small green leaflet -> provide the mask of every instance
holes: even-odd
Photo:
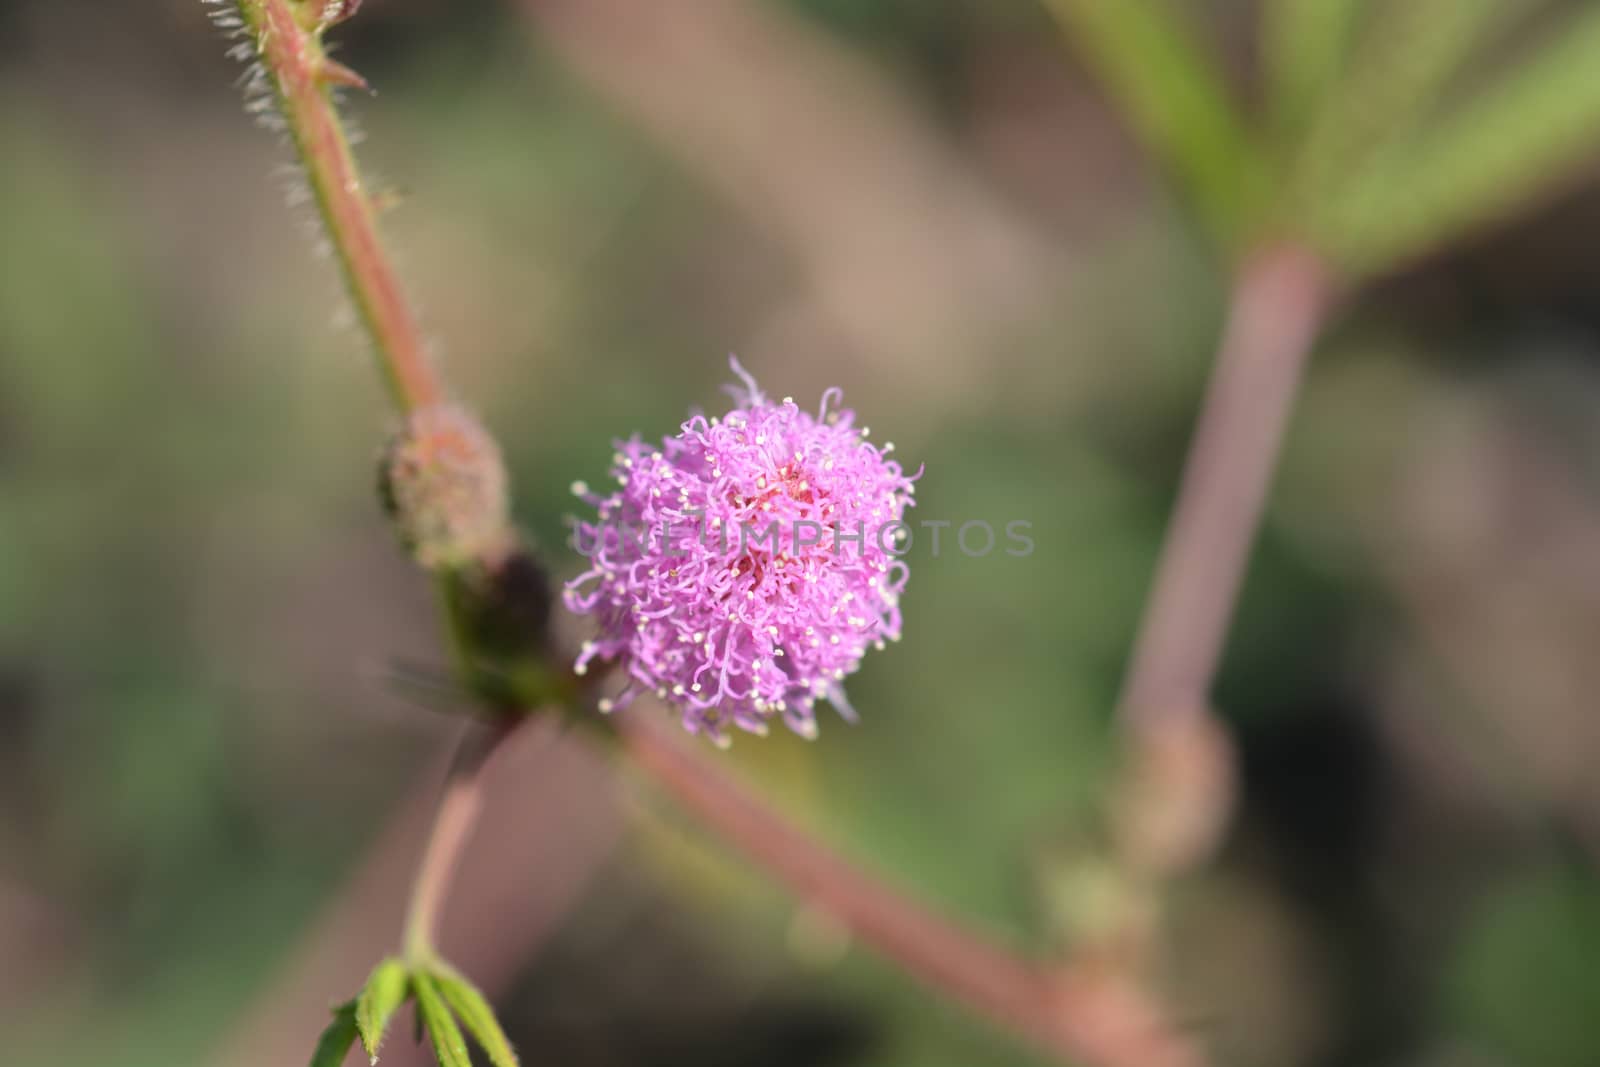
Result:
[[[437,964],[431,975],[445,1001],[488,1056],[494,1067],[519,1067],[518,1061],[486,998],[469,980],[446,965]]]
[[[348,1001],[333,1008],[334,1018],[321,1035],[310,1062],[310,1067],[340,1067],[357,1036],[355,1001]]]
[[[409,991],[409,976],[405,964],[397,958],[391,957],[380,962],[371,974],[355,1004],[355,1020],[363,1046],[372,1064],[378,1063],[378,1051],[387,1027],[397,1009],[404,1003]]]
[[[430,1038],[439,1067],[472,1067],[464,1036],[443,999],[431,975],[418,972],[411,980],[417,1006],[418,1016]]]
[[[1145,0],[1046,0],[1045,7],[1080,46],[1087,61],[1151,152],[1182,183],[1218,236],[1233,241],[1247,230],[1259,199],[1258,181],[1264,176],[1259,148],[1213,56],[1199,42],[1187,20],[1173,11],[1173,5]]]

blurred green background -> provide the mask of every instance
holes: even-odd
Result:
[[[1090,71],[1097,65],[1025,0],[530,0],[522,4],[371,0],[338,39],[381,94],[351,104],[370,137],[362,158],[398,201],[387,230],[454,383],[506,445],[524,519],[564,575],[567,485],[603,476],[614,436],[670,433],[693,404],[716,405],[731,350],[775,393],[813,398],[832,383],[923,477],[918,518],[1032,521],[1037,553],[1025,559],[913,551],[904,642],[869,660],[851,690],[863,723],[824,722],[821,742],[740,740],[728,758],[807,826],[927,898],[1024,947],[1055,936],[1062,864],[1085,845],[1110,765],[1109,716],[1223,314],[1227,265],[1181,188],[1160,175]],[[32,1067],[303,1063],[323,1014],[395,940],[406,879],[454,722],[430,711],[444,667],[427,582],[408,568],[374,506],[374,456],[392,421],[337,284],[273,136],[251,127],[229,85],[240,74],[194,0],[0,2],[0,1062]],[[1387,271],[1347,305],[1318,349],[1254,560],[1218,697],[1242,748],[1242,809],[1217,864],[1177,886],[1173,907],[1174,1004],[1232,1066],[1590,1067],[1600,1061],[1600,334],[1600,188],[1580,165],[1526,208]],[[1004,1064],[1033,1062],[1010,1041],[927,995],[565,739],[544,735],[509,764],[453,906],[444,947],[492,990],[529,1064]],[[1174,0],[1246,113],[1264,112],[1253,4]],[[1507,64],[1496,36],[1452,83],[1458,93]],[[1538,24],[1589,6],[1554,3],[1529,16]],[[402,1039],[393,1062],[427,1062]]]

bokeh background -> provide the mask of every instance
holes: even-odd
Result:
[[[824,723],[822,741],[740,741],[726,758],[802,823],[925,897],[1024,947],[1060,935],[1073,857],[1088,847],[1112,753],[1110,712],[1224,310],[1225,263],[1045,13],[1026,0],[372,0],[338,38],[380,95],[355,101],[365,161],[389,190],[388,232],[458,392],[480,406],[515,469],[518,511],[563,574],[568,483],[603,477],[614,436],[669,433],[692,405],[716,403],[734,350],[772,392],[811,398],[832,383],[911,464],[925,462],[920,518],[1032,521],[1038,551],[1026,559],[913,551],[904,643],[870,659],[851,690],[862,724]],[[278,144],[243,115],[232,65],[195,0],[0,2],[0,1062],[36,1067],[303,1063],[323,1014],[391,944],[439,769],[456,731],[428,586],[406,564],[374,507],[374,456],[392,420]],[[1600,1061],[1600,252],[1600,172],[1590,167],[1520,214],[1388,275],[1347,304],[1318,348],[1253,564],[1217,698],[1242,750],[1242,809],[1216,863],[1174,890],[1174,1002],[1232,1066],[1590,1067]],[[970,1065],[1033,1063],[1013,1042],[928,996],[569,739],[542,731],[506,760],[447,922],[444,948],[490,988],[530,1065]],[[1257,51],[1250,3],[1180,0],[1250,110]],[[401,1038],[393,1062],[427,1062]]]

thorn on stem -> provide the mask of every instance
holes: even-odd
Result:
[[[318,79],[323,85],[349,87],[368,92],[372,91],[370,85],[362,75],[346,65],[325,56],[320,62],[317,73]]]
[[[357,13],[361,6],[362,0],[328,0],[324,3],[320,24],[321,28],[326,28],[349,19]]]

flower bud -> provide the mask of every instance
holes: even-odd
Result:
[[[420,565],[431,570],[452,570],[472,564],[494,563],[515,546],[509,523],[507,476],[497,444],[469,412],[452,405],[437,405],[413,412],[385,450],[380,473],[380,495],[404,545]]]

